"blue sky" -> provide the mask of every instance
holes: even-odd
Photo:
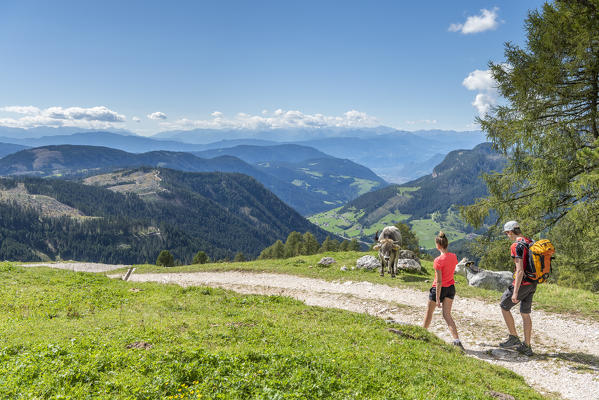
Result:
[[[489,60],[503,61],[503,42],[525,43],[523,24],[528,10],[542,6],[542,1],[440,1],[418,2],[396,1],[183,1],[171,2],[133,1],[45,1],[7,0],[0,3],[0,125],[19,127],[43,126],[118,127],[148,135],[165,129],[216,128],[261,128],[295,126],[360,126],[384,125],[407,130],[432,129],[471,130],[475,117],[498,99],[485,72]]]

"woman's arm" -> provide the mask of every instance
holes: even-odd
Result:
[[[442,288],[442,273],[441,269],[438,269],[436,275],[436,303],[437,307],[441,307],[440,298],[440,296]]]

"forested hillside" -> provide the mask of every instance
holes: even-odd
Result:
[[[27,148],[26,146],[18,145],[19,144],[4,143],[0,142],[0,158],[5,156],[22,150]]]
[[[50,259],[71,259],[115,263],[129,263],[154,262],[161,249],[169,249],[178,260],[189,263],[197,251],[203,250],[213,259],[231,258],[239,252],[252,259],[276,239],[284,239],[292,231],[310,231],[321,241],[328,234],[309,222],[252,178],[241,174],[215,173],[187,173],[166,169],[142,169],[119,172],[117,177],[106,177],[106,187],[86,185],[62,180],[19,177],[0,179],[0,258],[27,261]],[[62,212],[56,213],[57,203],[61,205]],[[102,185],[101,180],[96,180],[94,185]]]
[[[425,247],[431,247],[434,235],[441,227],[451,235],[450,240],[459,240],[474,230],[461,221],[455,206],[472,204],[475,200],[487,194],[487,188],[480,174],[501,170],[505,164],[505,158],[494,151],[489,143],[483,143],[470,150],[457,150],[448,154],[441,163],[436,166],[431,174],[401,185],[391,185],[382,189],[367,193],[350,202],[343,207],[313,216],[309,219],[327,230],[345,237],[372,240],[374,232],[386,225],[402,221],[410,224]]]

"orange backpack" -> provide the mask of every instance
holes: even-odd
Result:
[[[526,247],[528,250],[527,264],[524,271],[527,277],[532,280],[542,283],[546,281],[551,271],[551,261],[554,257],[555,249],[551,242],[547,239],[542,239],[535,242],[527,243],[523,240],[518,242]]]

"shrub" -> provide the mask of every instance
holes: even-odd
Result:
[[[209,258],[204,251],[198,251],[194,257],[193,260],[193,264],[204,264],[209,262],[210,261]]]
[[[174,265],[174,258],[171,253],[167,250],[162,250],[159,255],[156,261],[156,265],[167,267],[173,267]]]

